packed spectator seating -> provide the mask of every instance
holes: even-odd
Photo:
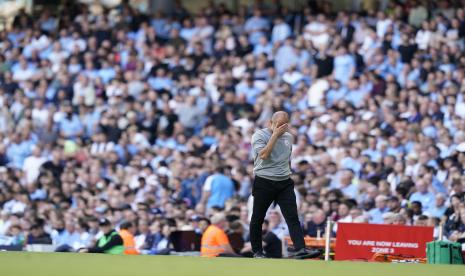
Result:
[[[199,14],[190,13],[179,0],[171,13],[145,14],[124,1],[115,8],[92,10],[71,0],[60,12],[46,10],[37,15],[18,13],[11,27],[0,34],[0,246],[24,247],[35,244],[48,244],[71,251],[92,247],[101,236],[98,222],[105,218],[117,229],[130,224],[136,251],[145,254],[167,254],[173,249],[171,232],[190,230],[200,235],[210,224],[209,217],[222,212],[228,223],[226,234],[239,230],[247,249],[253,178],[250,139],[254,130],[265,127],[272,114],[278,110],[286,110],[291,116],[290,131],[295,138],[291,163],[302,226],[309,236],[323,235],[327,217],[336,222],[401,224],[434,226],[436,238],[442,225],[446,239],[465,243],[465,43],[465,1],[434,1],[360,1],[360,7],[337,11],[326,1],[311,1],[297,9],[289,9],[282,0],[270,5],[258,1],[252,6],[240,6],[235,12],[223,4],[208,3]],[[267,229],[281,240],[289,234],[278,207],[273,206],[267,217]]]

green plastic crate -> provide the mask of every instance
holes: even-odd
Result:
[[[431,264],[463,264],[464,262],[461,250],[461,244],[459,243],[443,241],[435,241],[427,243],[427,262]]]

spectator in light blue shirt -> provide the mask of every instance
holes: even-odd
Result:
[[[30,155],[32,150],[31,144],[21,139],[20,134],[15,134],[15,135],[12,142],[7,148],[6,155],[9,161],[9,164],[16,168],[21,169],[23,168],[23,164],[26,157]]]
[[[344,99],[344,98],[347,93],[347,88],[341,86],[340,82],[334,79],[331,83],[331,87],[326,94],[326,106],[329,107],[333,106],[335,104],[339,101]]]
[[[273,48],[271,44],[269,43],[267,38],[264,36],[262,36],[259,41],[259,43],[254,46],[253,54],[256,56],[258,56],[262,54],[266,54],[268,58],[269,57],[272,55]]]
[[[428,190],[428,186],[427,182],[423,179],[419,179],[418,181],[417,179],[416,187],[417,191],[412,194],[409,199],[410,202],[417,201],[421,202],[422,205],[424,210],[426,210],[432,206],[434,206],[435,198],[434,194]]]
[[[79,136],[83,134],[83,130],[84,130],[83,126],[78,116],[72,112],[72,107],[71,107],[68,102],[65,107],[65,113],[66,113],[65,117],[63,117],[59,123],[59,129],[60,133],[64,138],[69,139],[74,139]]]
[[[374,137],[368,137],[368,148],[362,151],[362,155],[366,155],[370,157],[370,160],[374,162],[378,162],[380,161],[382,157],[382,153],[377,149],[377,139]]]
[[[383,224],[384,220],[383,219],[383,214],[387,212],[388,212],[387,201],[387,197],[383,195],[378,195],[375,200],[375,208],[370,210],[369,212],[369,216],[370,216],[369,222],[375,224]]]
[[[292,39],[286,39],[284,43],[281,47],[279,47],[276,53],[274,58],[275,62],[275,68],[277,72],[281,74],[285,72],[289,67],[294,66],[299,63],[299,57],[296,52],[293,46],[293,43]]]
[[[247,99],[247,102],[251,104],[255,104],[257,98],[261,93],[263,91],[255,86],[253,78],[249,77],[248,77],[245,82],[242,82],[237,85],[236,86],[236,93],[237,95],[241,94],[245,94]]]
[[[148,80],[149,85],[155,90],[169,90],[172,88],[173,84],[172,80],[166,74],[166,70],[162,68],[158,68],[156,72],[156,76],[154,77],[150,77]]]
[[[224,167],[221,166],[217,168],[216,173],[208,177],[205,182],[203,190],[204,191],[203,200],[207,208],[217,207],[224,208],[225,204],[227,200],[233,197],[235,189],[234,184],[230,177],[226,176]]]
[[[255,9],[254,14],[251,18],[247,19],[247,20],[244,27],[245,31],[249,34],[249,39],[250,43],[254,45],[258,43],[260,38],[261,37],[265,35],[265,30],[266,32],[269,28],[269,24],[268,20],[263,17],[261,12],[259,9]]]
[[[161,11],[155,15],[155,18],[152,19],[150,23],[153,28],[155,29],[156,33],[158,33],[160,34],[164,32],[165,25],[167,24],[167,20],[166,19],[162,17]]]
[[[183,25],[180,31],[179,35],[185,40],[189,42],[191,41],[196,32],[196,30],[192,25],[192,23],[190,19],[184,19],[183,21]]]
[[[364,103],[365,97],[367,93],[359,88],[359,83],[358,79],[353,78],[355,79],[350,80],[349,83],[348,88],[348,92],[345,97],[347,101],[357,108],[361,107]]]
[[[438,218],[442,218],[445,213],[447,209],[447,206],[445,205],[446,199],[444,195],[445,194],[440,193],[435,196],[435,202],[434,206],[429,207],[427,210],[428,215],[434,217]]]
[[[116,75],[116,71],[110,65],[107,61],[103,61],[102,63],[102,67],[98,71],[98,75],[102,80],[104,84],[108,84]]]
[[[333,70],[334,78],[344,84],[348,82],[351,78],[355,72],[356,66],[355,61],[352,55],[348,54],[347,49],[343,46],[338,49],[338,54],[334,59],[334,68]]]
[[[275,20],[274,25],[272,30],[271,39],[273,44],[284,41],[284,40],[290,36],[292,31],[289,25],[284,21],[282,17],[277,17]]]
[[[387,155],[398,156],[405,153],[405,149],[404,149],[403,145],[400,144],[398,138],[394,136],[391,136],[389,139],[389,144],[390,144],[386,150],[386,153]]]
[[[350,170],[345,170],[341,172],[340,172],[338,176],[331,182],[330,188],[335,189],[340,189],[346,197],[351,198],[356,198],[358,195],[358,189],[357,185],[353,184],[354,173]]]
[[[389,57],[385,62],[381,72],[380,72],[383,77],[385,77],[390,74],[395,76],[398,77],[402,71],[402,63],[394,57]]]
[[[66,223],[66,228],[64,222],[60,220],[56,224],[51,234],[53,245],[57,247],[57,251],[66,252],[73,251],[73,245],[79,242],[80,238],[80,234],[75,231],[74,223]]]
[[[345,157],[341,160],[341,166],[346,169],[350,170],[353,172],[358,176],[360,172],[362,169],[362,165],[358,159],[359,159],[360,155],[360,151],[357,147],[352,147],[349,151],[349,155]]]

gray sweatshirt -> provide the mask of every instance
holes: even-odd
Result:
[[[289,164],[292,148],[293,140],[293,136],[287,132],[280,136],[276,142],[268,159],[262,160],[259,156],[260,151],[264,148],[270,139],[272,134],[271,130],[267,128],[256,131],[252,137],[252,147],[254,159],[254,171],[255,175],[264,178],[275,181],[280,181],[288,179],[291,175],[290,164]]]

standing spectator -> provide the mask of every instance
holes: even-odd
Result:
[[[249,36],[249,40],[252,45],[254,45],[258,44],[260,37],[264,36],[264,32],[268,31],[269,27],[269,23],[268,20],[263,17],[262,16],[262,11],[259,9],[255,9],[253,13],[253,16],[251,17],[245,22],[244,29]]]
[[[221,165],[217,167],[215,173],[207,178],[204,185],[203,190],[203,196],[202,202],[209,208],[215,207],[224,208],[226,201],[234,195],[235,191],[234,184],[230,177],[225,175],[226,167]]]
[[[272,29],[272,31],[271,42],[274,44],[283,42],[286,39],[290,36],[292,31],[291,30],[290,26],[284,21],[282,17],[277,17],[274,21],[274,25]]]
[[[338,53],[337,55],[334,59],[334,78],[344,84],[346,84],[351,77],[353,76],[355,72],[356,66],[355,62],[352,56],[348,54],[347,49],[343,46],[342,46],[338,49]]]
[[[32,150],[32,154],[29,157],[25,158],[22,170],[26,173],[26,183],[30,184],[37,180],[38,177],[40,172],[40,168],[46,161],[46,160],[42,155],[42,151],[40,147],[38,146],[34,146]]]

